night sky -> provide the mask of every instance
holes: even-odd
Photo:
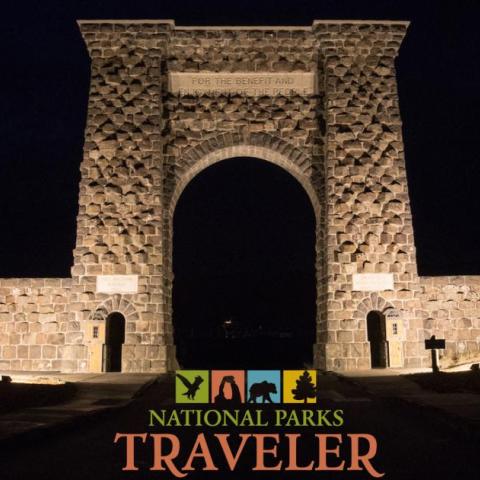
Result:
[[[2,5],[2,23],[0,149],[0,276],[69,276],[75,237],[79,173],[89,84],[89,60],[75,20],[81,18],[174,18],[178,25],[310,25],[313,19],[400,19],[412,22],[398,60],[400,104],[404,127],[407,166],[420,274],[480,274],[480,202],[478,191],[480,176],[479,148],[480,74],[480,4],[477,0],[449,2],[391,1],[244,1],[240,2],[176,1],[70,1],[9,2],[9,6]],[[190,185],[180,202],[175,221],[178,246],[176,256],[177,274],[189,277],[188,265],[192,265],[192,276],[226,277],[233,272],[259,265],[262,272],[268,270],[282,284],[279,265],[287,265],[287,272],[307,278],[312,272],[308,265],[311,251],[311,214],[308,203],[293,179],[271,166],[248,160],[238,169],[238,159],[211,168]],[[190,257],[186,238],[192,235],[193,228],[200,245],[209,245],[213,237],[228,241],[231,248],[216,258],[215,248],[203,249],[202,257]],[[290,225],[299,235],[287,233],[279,246],[267,247],[270,238],[278,238],[285,233],[285,225]],[[295,259],[280,245],[297,245],[303,253]],[[224,218],[237,219],[221,224],[226,228],[217,228]],[[214,269],[204,272],[206,263]],[[242,205],[238,198],[247,198]]]

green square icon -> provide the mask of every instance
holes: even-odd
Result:
[[[177,370],[175,376],[175,393],[176,403],[209,403],[209,370]]]

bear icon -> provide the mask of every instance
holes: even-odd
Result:
[[[270,394],[276,394],[277,392],[276,386],[274,383],[270,383],[266,381],[263,381],[259,383],[255,383],[251,385],[249,391],[250,395],[248,401],[249,402],[256,403],[257,397],[262,396],[262,403],[268,402],[273,403],[272,398],[271,400]]]

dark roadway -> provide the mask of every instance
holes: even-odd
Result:
[[[313,455],[308,446],[314,433],[371,433],[378,439],[378,454],[371,462],[378,471],[385,472],[385,479],[453,479],[458,480],[479,478],[480,462],[478,444],[464,437],[444,424],[440,425],[431,418],[413,410],[366,398],[362,392],[330,375],[320,376],[321,394],[316,408],[344,409],[345,426],[337,427],[311,429],[290,427],[289,432],[304,433],[309,439],[300,451],[305,464],[309,462]],[[136,453],[137,472],[121,472],[125,457],[124,444],[112,444],[116,432],[162,432],[159,428],[149,429],[147,410],[151,408],[160,409],[172,404],[173,383],[164,377],[128,407],[73,429],[48,435],[24,445],[1,449],[0,476],[1,480],[16,479],[119,479],[123,478],[148,479],[175,478],[165,472],[149,471],[151,460],[150,444],[142,445]],[[253,460],[252,451],[246,450],[235,475],[224,470],[219,472],[202,472],[189,474],[186,478],[210,479],[238,478],[247,479],[300,479],[304,478],[353,479],[372,478],[364,472],[249,472]],[[208,429],[183,428],[168,432],[179,435],[185,449],[192,445],[194,436],[203,431],[208,435]],[[243,428],[240,433],[254,432],[255,428]],[[272,433],[276,428],[257,430],[263,433]],[[183,459],[190,452],[184,452]]]

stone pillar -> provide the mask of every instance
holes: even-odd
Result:
[[[164,84],[161,65],[172,25],[167,21],[80,21],[79,25],[91,59],[91,78],[83,160],[81,166],[81,175],[76,247],[74,253],[72,296],[72,319],[68,329],[82,331],[88,319],[92,319],[96,310],[101,306],[105,312],[111,307],[124,314],[127,320],[122,369],[126,371],[165,371],[174,350],[171,331],[166,331],[164,321],[165,302],[162,286],[162,160],[162,91]],[[138,275],[138,293],[111,295],[96,292],[97,275]],[[66,360],[76,360],[77,364],[64,369],[89,370],[83,338],[79,336],[76,344],[70,346]]]
[[[326,363],[326,369],[370,368],[370,355],[366,329],[366,297],[371,307],[381,310],[388,304],[399,309],[409,326],[409,336],[404,350],[405,365],[412,365],[419,360],[422,329],[421,320],[416,320],[414,295],[417,288],[417,275],[412,223],[408,192],[394,62],[408,25],[404,22],[314,22],[313,29],[319,43],[320,57],[324,72],[326,135],[327,269],[327,321],[322,323]],[[352,290],[352,276],[359,273],[393,273],[394,289],[373,292]]]

